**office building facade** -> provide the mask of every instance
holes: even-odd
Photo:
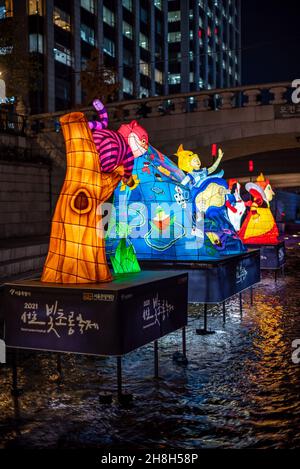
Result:
[[[82,104],[82,93],[80,81],[80,72],[86,65],[92,51],[97,47],[101,60],[115,70],[120,84],[119,99],[128,99],[222,87],[237,86],[240,82],[240,0],[77,0],[25,0],[21,2],[10,0],[0,0],[0,22],[11,16],[25,18],[25,29],[22,33],[24,52],[34,53],[40,62],[42,77],[38,91],[31,93],[30,104],[32,113],[47,112],[70,108]]]

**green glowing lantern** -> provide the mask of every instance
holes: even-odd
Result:
[[[135,252],[133,245],[131,244],[127,246],[126,239],[122,238],[118,245],[114,256],[112,255],[110,256],[110,260],[115,274],[132,273],[140,272],[140,268]]]

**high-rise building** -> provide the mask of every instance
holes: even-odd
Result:
[[[35,113],[69,108],[82,103],[82,92],[80,82],[80,72],[85,66],[93,49],[98,48],[101,61],[116,70],[120,84],[119,99],[126,99],[185,92],[209,88],[234,86],[240,84],[240,0],[62,0],[0,0],[0,21],[5,21],[9,17],[24,18],[24,30],[20,36],[25,53],[34,53],[41,66],[42,77],[38,90],[31,93],[30,100],[31,111]]]

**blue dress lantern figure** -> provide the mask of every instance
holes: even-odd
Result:
[[[223,177],[223,171],[216,172],[223,155],[221,149],[215,163],[210,168],[201,168],[201,162],[198,155],[180,146],[177,151],[178,165],[165,155],[149,144],[148,150],[142,155],[134,159],[133,173],[134,185],[130,187],[121,183],[114,195],[114,212],[111,217],[107,234],[106,244],[108,254],[114,253],[118,238],[125,235],[134,248],[138,259],[143,260],[175,260],[192,261],[221,258],[227,255],[243,253],[245,249],[229,220],[227,209],[230,194],[227,183]]]

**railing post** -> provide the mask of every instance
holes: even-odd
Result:
[[[223,92],[219,93],[219,95],[221,98],[220,108],[223,109],[231,109],[235,106],[233,106],[233,101],[234,93],[232,92]]]
[[[246,107],[250,107],[262,105],[258,98],[261,96],[261,91],[258,89],[250,89],[244,91],[244,96],[248,97],[248,102],[244,103],[245,108]]]
[[[269,102],[272,104],[283,104],[287,103],[287,99],[285,98],[285,94],[287,90],[287,88],[285,87],[272,87],[274,88],[270,88],[269,91],[274,97],[274,99]]]
[[[210,100],[210,96],[206,94],[202,95],[199,95],[197,98],[197,109],[200,111],[206,111],[210,110],[209,102]]]
[[[261,102],[260,104],[259,98],[261,95],[261,91],[257,89],[251,90],[245,90],[243,95],[248,97],[248,102],[244,104],[245,107],[260,106]]]

